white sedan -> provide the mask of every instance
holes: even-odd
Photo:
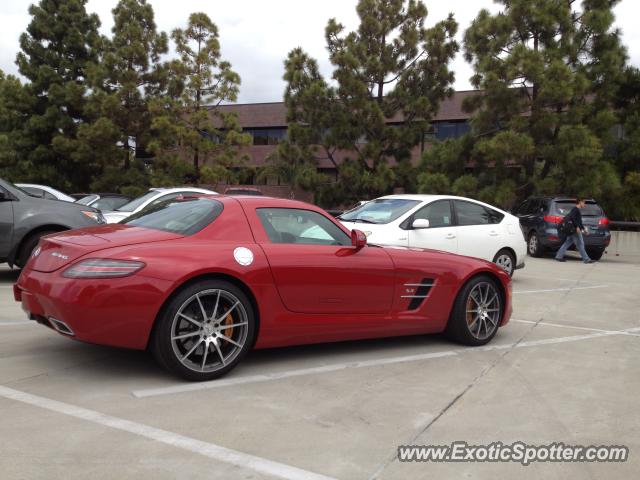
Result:
[[[367,235],[369,243],[383,245],[428,248],[479,258],[494,262],[503,268],[509,275],[513,275],[515,269],[524,267],[526,252],[526,243],[517,217],[490,205],[469,198],[441,195],[391,195],[376,199],[337,217],[347,228],[364,230]]]
[[[152,188],[146,193],[136,198],[114,211],[106,212],[102,212],[108,224],[109,223],[117,223],[126,218],[140,211],[149,206],[155,205],[161,202],[195,194],[217,194],[217,192],[205,189],[190,187],[178,187],[174,188]]]

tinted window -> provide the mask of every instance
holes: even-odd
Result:
[[[25,186],[23,187],[19,187],[22,191],[26,192],[28,195],[33,196],[39,198],[45,198],[43,190],[38,188]]]
[[[449,200],[444,200],[442,201],[437,201],[430,204],[417,211],[414,215],[414,219],[425,219],[429,220],[429,228],[450,226],[452,223],[452,218],[451,205]]]
[[[137,213],[132,215],[120,222],[124,224],[141,227],[166,231],[183,235],[192,235],[203,229],[219,216],[223,209],[223,205],[216,200],[197,198],[190,199],[165,201],[146,208]]]
[[[587,216],[603,216],[603,211],[597,203],[593,202],[587,202],[584,208],[580,210],[582,215]],[[564,216],[568,214],[572,208],[576,205],[574,201],[560,202],[555,202],[555,208],[557,213]]]
[[[419,204],[420,202],[416,200],[400,199],[379,199],[369,202],[340,216],[339,219],[344,221],[383,224],[392,222]]]
[[[499,223],[505,215],[492,209],[486,208],[484,206],[470,202],[461,201],[455,200],[455,206],[457,215],[458,225],[462,226],[492,224]]]
[[[299,209],[271,208],[261,208],[256,211],[271,242],[275,243],[329,245],[351,245],[351,238],[330,220],[319,213],[307,210]]]

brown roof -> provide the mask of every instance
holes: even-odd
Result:
[[[235,112],[238,116],[238,121],[243,128],[286,127],[286,108],[283,102],[272,102],[270,103],[236,104],[232,105],[222,105],[218,107],[222,112]],[[470,118],[471,114],[462,111],[462,103],[464,98],[478,94],[480,92],[471,90],[455,92],[451,98],[446,99],[442,102],[439,110],[434,120],[438,121],[457,120],[464,120]],[[401,121],[401,117],[399,116],[391,120]]]

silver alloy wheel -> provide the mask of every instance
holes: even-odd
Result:
[[[246,310],[241,301],[231,292],[221,289],[209,289],[197,293],[188,298],[181,306],[173,319],[171,327],[171,343],[173,351],[180,363],[191,370],[206,373],[214,372],[230,364],[242,350],[248,338],[248,318]]]
[[[498,256],[498,257],[495,262],[495,263],[503,269],[507,274],[512,275],[513,269],[513,262],[511,256],[505,253]]]
[[[532,256],[533,255],[537,252],[538,246],[538,241],[537,237],[535,233],[530,234],[529,243],[529,252]]]
[[[500,295],[495,285],[489,282],[480,282],[474,286],[467,297],[466,308],[466,320],[469,331],[477,340],[484,340],[490,337],[498,327],[501,317],[501,302]]]

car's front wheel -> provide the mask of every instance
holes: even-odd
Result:
[[[196,381],[210,380],[226,374],[239,363],[251,347],[255,333],[255,315],[251,303],[242,290],[227,281],[208,280],[196,283],[184,289],[174,296],[158,318],[152,341],[152,350],[158,362],[168,370],[189,380]]]
[[[495,336],[502,318],[504,307],[501,292],[495,280],[486,275],[480,275],[471,279],[463,286],[456,299],[445,333],[454,340],[467,345],[477,346],[486,344]]]
[[[492,261],[505,271],[509,276],[513,276],[515,270],[515,266],[516,262],[515,257],[510,251],[506,249],[501,249],[496,255]]]

